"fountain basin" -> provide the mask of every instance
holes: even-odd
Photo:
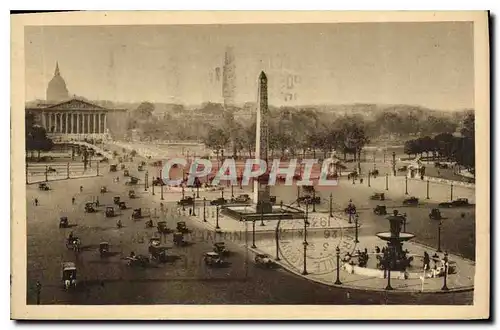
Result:
[[[415,236],[414,234],[408,233],[403,232],[399,233],[399,236],[394,236],[396,235],[391,234],[391,232],[381,232],[376,234],[377,237],[385,241],[395,240],[396,239],[401,242],[409,241],[410,240],[414,238]]]

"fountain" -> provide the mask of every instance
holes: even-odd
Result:
[[[387,242],[387,249],[391,255],[389,264],[390,270],[399,271],[405,271],[409,266],[413,258],[407,256],[407,253],[403,249],[403,242],[409,241],[415,237],[415,235],[407,232],[402,232],[402,225],[405,220],[404,216],[398,214],[396,209],[393,214],[387,218],[390,223],[390,232],[381,232],[376,234],[377,237]]]

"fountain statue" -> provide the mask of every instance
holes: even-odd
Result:
[[[409,241],[415,237],[415,235],[407,232],[402,232],[402,227],[405,217],[401,215],[399,215],[397,210],[394,210],[393,215],[387,217],[390,223],[390,231],[378,233],[375,235],[382,240],[387,242],[387,250],[389,253],[389,258],[390,262],[388,263],[390,270],[399,271],[405,271],[408,267],[413,259],[412,257],[408,256],[406,251],[403,250],[403,242]]]

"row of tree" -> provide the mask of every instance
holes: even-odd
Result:
[[[428,136],[423,137],[406,141],[404,148],[404,152],[409,155],[421,155],[425,154],[429,157],[438,157],[443,160],[455,162],[469,170],[474,171],[475,167],[475,128],[474,130],[475,120],[474,115],[471,111],[465,117],[462,123],[459,136],[449,133],[441,133],[436,135],[432,138]]]
[[[34,153],[37,152],[37,158],[40,159],[40,152],[45,151],[50,151],[53,147],[54,144],[52,140],[47,137],[47,133],[45,129],[39,125],[35,125],[35,116],[31,113],[26,113],[25,118],[25,148],[26,152],[31,154],[30,157],[34,159]]]

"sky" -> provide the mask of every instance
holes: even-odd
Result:
[[[235,89],[234,96],[236,103],[257,101],[257,79],[261,70],[266,72],[269,83],[269,103],[276,106],[287,105],[368,103],[418,105],[435,109],[450,110],[474,107],[474,91],[473,24],[468,22],[440,22],[408,23],[397,23],[278,24],[268,25],[196,25],[100,26],[33,26],[25,28],[26,100],[45,99],[47,85],[53,75],[57,61],[70,93],[93,100],[107,100],[123,102],[173,102],[187,104],[197,104],[208,101],[222,102],[221,79],[217,81],[217,68],[223,67],[225,51],[230,48],[234,58]]]

